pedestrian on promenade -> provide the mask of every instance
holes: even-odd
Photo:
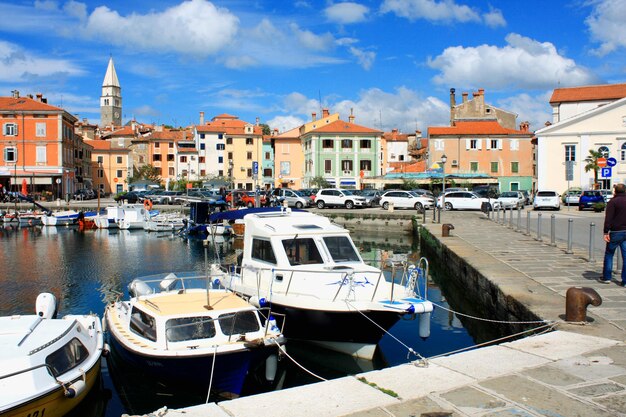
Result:
[[[603,232],[606,245],[603,268],[603,275],[599,282],[607,284],[611,282],[612,276],[613,257],[617,247],[620,247],[622,259],[621,286],[626,286],[626,186],[622,183],[614,185],[614,197],[607,202]]]

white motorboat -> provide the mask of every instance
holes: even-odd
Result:
[[[183,229],[185,226],[185,218],[183,214],[177,213],[163,213],[156,216],[152,217],[145,223],[144,228],[146,231],[155,232],[160,232],[177,231]]]
[[[127,362],[142,370],[152,378],[178,384],[205,388],[210,391],[228,397],[234,397],[240,394],[246,375],[251,369],[264,364],[267,378],[271,381],[275,376],[277,355],[284,341],[280,332],[267,312],[262,317],[262,312],[230,291],[210,288],[215,277],[201,276],[194,274],[170,274],[133,280],[129,286],[130,299],[126,301],[116,301],[106,306],[104,318],[114,352]],[[215,273],[219,273],[219,268],[211,268]]]
[[[117,219],[118,227],[123,230],[134,229],[144,229],[146,222],[150,219],[151,215],[150,213],[143,204],[127,204],[122,206],[121,217]]]
[[[105,208],[106,214],[102,214],[97,216],[93,219],[95,224],[97,228],[104,229],[118,229],[118,221],[123,215],[122,206],[109,206]]]
[[[100,319],[95,315],[67,315],[60,319],[55,318],[56,303],[53,294],[43,293],[37,297],[36,307],[37,315],[19,315],[0,317],[0,416],[62,417],[80,403],[100,377],[100,358],[105,348]]]
[[[78,224],[79,212],[72,210],[65,210],[53,212],[49,214],[44,214],[41,218],[42,224],[45,226],[65,226]]]
[[[420,316],[420,336],[427,337],[430,331],[430,315],[434,306],[426,298],[427,261],[422,259],[423,268],[416,268],[407,264],[404,275],[394,284],[395,273],[387,280],[382,270],[366,264],[359,254],[347,230],[331,222],[328,218],[307,212],[286,211],[247,214],[244,218],[245,223],[242,261],[239,268],[229,268],[230,273],[220,278],[220,282],[224,287],[244,296],[258,306],[269,305],[273,311],[282,313],[285,317],[284,333],[287,338],[310,341],[341,352],[368,359],[373,357],[377,344],[387,331],[404,316]]]

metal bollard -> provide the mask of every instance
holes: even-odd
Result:
[[[542,225],[541,221],[542,213],[538,213],[537,216],[538,221],[537,230],[537,235],[536,240],[541,241],[542,241]]]
[[[526,227],[526,235],[529,236],[530,236],[531,232],[530,233],[531,216],[531,212],[529,211],[527,212]]]
[[[572,251],[573,235],[573,219],[568,219],[568,229],[567,248],[566,253],[570,254],[574,252]]]
[[[437,210],[440,208],[436,205],[434,209],[433,210],[433,218],[432,220],[434,224],[436,221],[436,216]]]
[[[590,225],[589,244],[589,262],[595,262],[595,246],[593,237],[595,233],[595,223],[591,221]]]
[[[588,305],[598,306],[602,304],[602,298],[594,289],[586,287],[570,287],[566,293],[566,316],[565,320],[569,322],[586,322],[586,312]]]
[[[427,223],[426,222],[426,209],[424,209],[422,213],[423,215],[423,224]]]
[[[454,229],[454,226],[451,224],[447,223],[442,225],[442,237],[449,237],[450,235],[450,230]]]
[[[513,226],[513,208],[511,205],[509,213],[509,228],[512,228]]]
[[[556,246],[555,235],[555,216],[553,213],[551,216],[551,236],[550,245],[552,246]]]
[[[519,206],[517,209],[517,222],[516,231],[518,231],[518,233],[521,229],[521,209]]]
[[[441,214],[442,208],[440,208],[438,209],[437,218],[437,223],[440,223],[441,221]]]

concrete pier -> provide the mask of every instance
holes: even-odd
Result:
[[[509,315],[534,317],[553,322],[555,331],[531,336],[522,339],[330,381],[227,401],[175,410],[160,410],[152,415],[197,417],[320,416],[406,417],[416,416],[626,416],[626,289],[617,285],[617,281],[609,285],[598,283],[603,260],[592,263],[575,254],[567,254],[563,248],[542,242],[487,219],[481,212],[445,212],[445,222],[455,225],[449,237],[441,237],[441,224],[425,223],[420,231],[430,248],[424,248],[443,260],[431,258],[448,275],[462,283],[470,275],[478,288],[489,288],[492,296],[481,301],[511,304]],[[564,322],[566,290],[576,286],[593,288],[602,298],[602,305],[589,307],[585,323]]]

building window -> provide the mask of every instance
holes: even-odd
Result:
[[[121,170],[117,170],[116,172],[116,176],[119,178],[121,178],[123,174],[123,171]]]
[[[360,148],[363,149],[371,149],[371,140],[361,140],[360,143]]]
[[[603,156],[601,157],[608,158],[609,156],[609,148],[605,146],[602,146],[598,148],[598,152]]]
[[[490,149],[499,149],[499,140],[497,139],[490,139]]]
[[[218,139],[222,140],[223,138],[223,133],[219,133],[218,135]]]
[[[272,177],[273,175],[272,169],[270,168],[265,168],[263,171],[263,176],[266,177]]]
[[[510,149],[511,151],[515,151],[519,150],[519,140],[517,139],[511,139],[510,142]]]
[[[224,171],[222,170],[218,170],[218,176],[224,176]]]
[[[283,175],[290,175],[290,161],[281,161],[280,166],[280,174]]]
[[[491,169],[491,173],[497,173],[498,171],[498,162],[491,162],[490,165]]]
[[[440,139],[436,139],[434,142],[434,144],[435,150],[439,151],[443,151],[444,149],[444,140]]]
[[[475,149],[473,150],[479,149],[478,146],[478,139],[470,139],[469,142],[469,149]]]
[[[45,137],[46,135],[46,123],[36,123],[36,136],[39,137]]]
[[[218,163],[222,164],[223,162],[223,156],[219,156],[218,159]]]
[[[167,161],[173,162],[175,159],[173,154],[168,154],[167,157]]]
[[[123,156],[117,156],[117,164],[121,164],[123,162],[122,157]]]
[[[233,141],[232,137],[228,137],[227,139],[226,137],[226,144],[227,144],[231,145],[233,142]]]
[[[172,177],[175,175],[175,171],[173,167],[170,167],[168,170],[168,174],[171,178]]]
[[[478,172],[478,169],[479,165],[477,161],[474,161],[470,162],[470,171],[473,172]]]
[[[154,154],[153,157],[153,161],[161,161],[162,159],[162,158],[161,154]]]
[[[36,146],[36,163],[41,164],[45,164],[46,162],[46,146],[44,145],[42,146]]]
[[[13,147],[7,147],[5,148],[4,149],[4,161],[7,163],[17,163],[17,148]]]
[[[511,173],[519,173],[519,162],[511,162]]]
[[[246,138],[246,145],[253,145],[253,138]]]
[[[371,171],[371,165],[372,165],[370,160],[361,160],[359,166],[360,164],[360,170],[365,171]]]
[[[329,174],[332,173],[332,160],[327,160],[329,159],[325,160],[324,161],[324,168],[325,174]]]
[[[252,160],[252,152],[247,152],[247,160]]]
[[[186,163],[187,161],[187,156],[181,156],[180,158],[180,162],[182,163]]]
[[[203,168],[201,171],[200,169],[200,176],[202,177],[206,176],[206,172]]]
[[[160,144],[159,142],[155,142],[154,145],[155,148],[160,148]]]
[[[232,162],[233,158],[233,152],[228,152],[227,157],[228,155],[228,159]]]
[[[576,161],[576,146],[574,145],[565,145],[565,161]]]
[[[199,135],[200,139],[205,139],[205,134],[204,133],[200,133]]]
[[[342,149],[352,149],[352,140],[350,139],[342,139],[341,141],[341,145]]]
[[[200,150],[205,150],[206,146],[206,145],[205,143],[201,143],[200,146]]]
[[[219,144],[216,144],[216,150],[225,150],[225,144],[221,143],[217,143]]]
[[[265,160],[270,160],[271,158],[271,153],[269,152],[265,152]]]
[[[103,156],[98,156],[97,159],[97,163],[102,164],[103,162]]]
[[[17,136],[18,132],[18,125],[15,123],[5,123],[3,127],[3,134],[6,136]]]
[[[247,176],[248,178],[252,177],[252,170],[253,169],[249,168],[247,170]]]
[[[322,144],[323,149],[333,149],[334,145],[334,144],[332,139],[324,139],[322,143]]]
[[[353,170],[353,161],[351,160],[342,160],[341,163],[342,169],[344,172],[345,173],[352,172]]]
[[[170,149],[174,148],[174,144],[173,142],[169,142],[168,145],[168,146]]]
[[[621,145],[620,154],[620,159],[622,162],[626,162],[626,142],[625,142]]]
[[[199,163],[205,163],[205,158],[204,156],[200,156],[199,159]]]

